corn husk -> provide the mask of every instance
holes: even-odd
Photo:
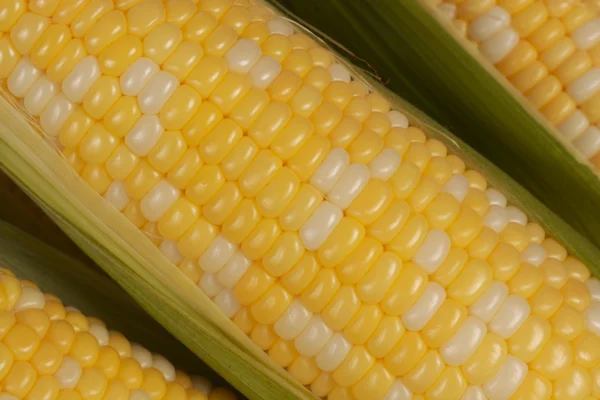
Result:
[[[52,145],[43,138],[23,113],[4,97],[0,101],[0,164],[11,176],[61,227],[64,231],[150,314],[184,344],[250,399],[312,399],[316,397],[280,368],[229,320],[220,311],[207,297],[174,266],[168,262],[157,248],[123,216],[89,188],[67,165]],[[443,128],[391,93],[386,92],[395,106],[409,115],[412,122],[422,127],[427,134],[444,142],[452,153],[459,155],[470,166],[480,171],[515,204],[523,208],[531,218],[544,226],[548,233],[564,243],[575,254],[587,263],[598,276],[600,269],[600,250],[588,239],[576,231],[505,174]],[[379,85],[363,73],[364,80],[374,86]]]
[[[541,116],[477,50],[475,46],[457,34],[450,23],[442,19],[429,0],[278,0],[308,23],[328,37],[330,43],[352,58],[355,63],[460,137],[527,189],[546,205],[597,246],[600,246],[600,211],[600,176],[590,163]]]

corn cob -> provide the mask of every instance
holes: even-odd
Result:
[[[99,319],[86,317],[76,309],[64,306],[59,299],[52,295],[42,293],[36,285],[28,281],[19,281],[9,270],[2,268],[0,272],[0,400],[86,400],[90,399],[121,400],[179,399],[200,400],[235,400],[235,395],[222,387],[213,389],[209,381],[201,377],[191,377],[178,370],[164,357],[152,353],[138,344],[131,343],[120,333],[108,330]]]
[[[452,0],[436,0],[437,6],[444,15],[451,20],[463,35],[476,44],[479,50],[527,99],[554,126],[587,158],[600,169],[600,94],[598,90],[600,79],[600,23],[598,2],[579,0],[524,0],[520,1]]]
[[[585,267],[502,195],[438,141],[429,138],[379,94],[371,91],[329,52],[265,7],[229,0],[100,0],[26,1],[0,0],[0,79],[83,179],[153,241],[167,258],[205,292],[228,317],[279,365],[320,397],[332,399],[583,399],[600,397],[600,284]]]

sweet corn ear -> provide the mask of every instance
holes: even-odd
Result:
[[[600,91],[600,71],[598,67],[600,60],[600,29],[599,6],[592,1],[555,0],[531,1],[457,1],[435,0],[437,7],[446,18],[450,19],[463,35],[476,44],[479,50],[527,99],[553,125],[588,159],[600,169]]]
[[[108,330],[102,321],[85,316],[75,308],[65,306],[54,296],[42,293],[36,285],[27,281],[19,281],[8,269],[0,269],[0,400],[47,399],[61,400],[74,399],[139,400],[162,399],[215,400],[235,400],[234,394],[222,388],[213,388],[210,382],[202,377],[191,377],[178,370],[165,358],[129,341],[120,333]]]
[[[62,2],[59,8],[45,13],[24,7],[5,8],[0,21],[0,73],[9,93],[21,102],[85,182],[147,235],[173,264],[206,294],[255,344],[317,396],[332,399],[492,399],[582,399],[600,395],[600,353],[594,350],[600,343],[600,285],[578,261],[500,193],[439,141],[430,138],[383,97],[363,84],[335,56],[266,8],[228,0],[140,0],[79,3]],[[515,74],[520,65],[503,60],[511,49],[527,56],[535,50],[519,39],[519,33],[499,18],[502,33],[486,47],[490,57]],[[540,85],[532,89],[532,100],[563,112],[553,98],[569,103],[573,98],[560,96],[560,78],[541,74]],[[468,0],[445,6],[467,21],[475,21],[494,1]],[[576,30],[574,17],[569,17],[569,30]],[[523,23],[522,34],[536,34]],[[543,61],[557,64],[549,52]],[[515,6],[528,1],[504,1]],[[536,10],[547,6],[538,1]]]

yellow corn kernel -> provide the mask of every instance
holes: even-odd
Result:
[[[99,120],[103,118],[119,100],[122,96],[119,82],[117,78],[106,76],[101,76],[92,86],[84,98],[83,107],[86,112],[93,118]]]
[[[253,160],[259,151],[257,144],[253,140],[246,136],[243,136],[237,143],[221,163],[221,168],[224,175],[228,180],[234,180],[238,178]]]
[[[254,202],[249,199],[244,199],[232,212],[223,223],[222,230],[229,240],[237,244],[242,243],[252,231],[260,219],[260,215]]]
[[[539,289],[543,282],[543,277],[538,268],[528,264],[523,264],[519,270],[507,283],[510,292],[525,298],[529,298]]]
[[[479,385],[483,384],[493,376],[498,371],[507,355],[507,346],[506,341],[499,336],[493,333],[488,333],[483,340],[475,352],[461,368],[467,380],[474,385]]]
[[[333,376],[334,379],[337,384],[344,387],[352,386],[365,376],[369,369],[373,367],[375,363],[375,359],[369,353],[365,347],[361,346],[355,346],[350,351],[343,363],[334,371]]]
[[[344,331],[344,337],[351,343],[357,345],[361,345],[365,344],[372,334],[373,334],[383,317],[383,313],[379,307],[375,305],[363,304],[345,328]]]
[[[413,214],[408,220],[405,225],[392,241],[387,247],[392,251],[399,255],[402,260],[407,261],[412,258],[426,237],[428,230],[427,220],[420,214]]]
[[[394,378],[381,362],[378,362],[369,370],[359,382],[352,387],[352,391],[355,397],[359,399],[364,398],[369,398],[369,396],[374,396],[371,398],[384,398],[387,392],[394,382]]]
[[[562,296],[559,290],[551,286],[545,284],[528,300],[530,304],[532,313],[537,314],[544,318],[549,319],[558,309],[562,303]]]
[[[434,316],[423,329],[422,334],[423,339],[430,348],[439,348],[453,336],[467,317],[467,311],[466,307],[457,301],[452,299],[447,299],[441,306]]]
[[[221,225],[227,218],[235,208],[243,199],[243,197],[235,182],[226,182],[215,194],[213,198],[206,203],[202,209],[202,213],[208,221],[216,225]]]
[[[334,271],[330,269],[321,269],[309,286],[305,289],[300,297],[304,306],[309,310],[313,312],[320,312],[329,302],[340,288],[341,284]]]
[[[548,399],[551,397],[553,389],[552,384],[546,377],[530,370],[520,387],[510,399],[521,400],[529,399],[533,396],[537,396],[534,398],[544,399]]]
[[[461,206],[461,208],[457,218],[450,226],[448,232],[454,245],[463,248],[468,246],[477,236],[483,227],[483,218],[469,207]]]
[[[285,290],[278,282],[268,289],[268,291],[264,294],[260,300],[251,306],[251,311],[252,315],[257,322],[263,324],[273,324],[281,316],[291,303],[293,299],[290,293]]]
[[[286,274],[281,278],[282,284],[292,293],[296,295],[303,293],[306,288],[313,280],[317,274],[320,267],[316,258],[316,254],[307,252],[295,266]]]
[[[590,369],[600,361],[600,347],[597,346],[600,342],[600,337],[586,330],[572,342],[575,363],[580,365],[587,369]]]
[[[573,354],[572,349],[568,341],[563,338],[557,336],[553,336],[536,359],[530,363],[530,367],[541,375],[552,380],[557,379],[561,374],[565,372],[568,367],[572,362],[573,358]]]
[[[225,25],[219,25],[205,38],[203,45],[204,49],[207,55],[222,57],[233,45],[238,38],[238,34],[232,27]]]
[[[528,318],[514,335],[508,340],[508,349],[510,353],[527,363],[531,362],[540,353],[542,349],[551,337],[552,331],[550,324],[547,320],[537,315],[531,315]]]
[[[324,267],[333,267],[340,264],[350,253],[356,249],[365,236],[365,228],[361,223],[351,218],[347,217],[341,220],[332,233],[321,246],[318,252],[319,259]]]
[[[562,337],[570,341],[577,337],[583,331],[585,322],[584,321],[584,317],[582,313],[574,308],[566,304],[563,304],[552,317],[550,321],[552,325],[552,329],[555,335]]]
[[[345,284],[354,284],[361,280],[374,263],[380,256],[383,252],[383,246],[376,240],[367,236],[351,254],[341,263],[336,267],[337,273],[341,281]]]
[[[395,315],[400,315],[409,309],[420,297],[427,287],[428,281],[428,275],[422,268],[412,263],[407,263],[400,271],[396,279],[383,300],[382,305],[383,310],[388,314]]]
[[[322,312],[323,319],[331,329],[340,330],[344,329],[357,312],[359,311],[361,303],[356,290],[351,286],[342,286],[337,292],[329,303]]]
[[[516,89],[523,93],[526,93],[543,80],[548,74],[548,69],[546,65],[541,61],[536,61],[521,71],[510,78],[511,83],[515,86]]]
[[[314,358],[309,358],[301,356],[296,359],[288,369],[288,372],[299,382],[304,385],[309,385],[319,376],[320,370]]]
[[[563,287],[568,281],[568,272],[564,264],[557,260],[553,259],[546,259],[540,266],[543,277],[545,283],[555,288],[559,289]]]
[[[145,1],[137,4],[130,9],[127,14],[128,29],[132,34],[142,38],[148,34],[153,29],[166,21],[166,11],[164,6],[161,2],[155,1]]]
[[[290,169],[286,167],[281,167],[276,173],[266,187],[257,194],[256,201],[257,206],[261,214],[268,218],[275,218],[279,216],[294,198],[299,189],[300,181],[297,175]]]

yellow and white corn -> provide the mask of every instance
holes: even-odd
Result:
[[[0,0],[0,76],[11,95],[18,99],[81,177],[151,239],[174,264],[209,296],[228,317],[279,365],[319,396],[330,399],[409,400],[471,400],[579,399],[600,398],[600,282],[577,260],[503,196],[437,140],[428,138],[380,95],[371,91],[328,51],[263,6],[232,0]],[[475,11],[495,1],[466,1]],[[526,0],[502,3],[526,4]]]
[[[596,0],[434,0],[438,7],[447,18],[451,19],[460,31],[478,46],[479,50],[510,82],[537,109],[587,158],[600,169],[600,5]]]
[[[86,317],[73,307],[65,307],[56,296],[43,293],[30,281],[20,281],[8,270],[0,268],[0,400],[235,400],[234,394],[222,388],[213,389],[209,381],[202,377],[191,377],[178,370],[165,358],[129,341],[118,332],[110,331],[99,319]]]

